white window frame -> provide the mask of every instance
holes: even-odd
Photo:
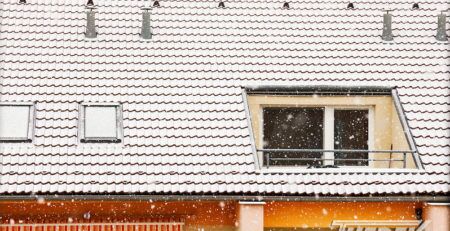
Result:
[[[27,137],[12,137],[4,138],[0,137],[0,143],[29,143],[33,142],[34,135],[35,119],[35,103],[27,102],[0,102],[0,106],[28,106],[29,108],[28,124]]]
[[[334,110],[368,110],[368,150],[373,150],[374,146],[374,106],[325,106],[324,125],[324,149],[330,150],[334,150]],[[339,165],[340,168],[362,168],[373,167],[374,164],[373,161],[368,161],[368,166],[357,166],[343,165]],[[334,153],[328,152],[324,152],[324,158],[329,159],[334,159]],[[324,165],[334,165],[334,160],[328,160],[324,161]],[[368,158],[373,160],[374,156],[374,153],[369,153]]]
[[[286,105],[282,106],[276,106],[282,108],[324,108],[323,135],[323,150],[334,150],[334,110],[368,110],[368,150],[373,150],[374,146],[374,106],[368,105],[355,106],[313,105],[297,105],[295,106]],[[374,167],[373,161],[367,161],[369,162],[367,166],[353,166],[339,165],[339,168],[370,168]],[[260,143],[263,144],[264,142],[264,121],[260,124]],[[324,152],[322,158],[327,159],[334,159],[334,152]],[[264,119],[263,114],[265,108],[273,108],[269,106],[262,105],[260,110],[262,121]],[[334,160],[325,160],[322,165],[334,165]],[[374,154],[369,152],[368,158],[373,160]],[[279,168],[293,168],[290,166],[272,166]],[[260,163],[263,163],[262,156],[260,154]],[[298,166],[302,168],[306,168],[308,166]]]
[[[119,103],[81,103],[79,109],[79,124],[78,128],[79,134],[79,139],[80,143],[121,143],[123,140],[123,126],[122,105]],[[116,111],[116,138],[89,137],[86,137],[85,130],[85,108],[90,106],[97,107],[115,107]]]

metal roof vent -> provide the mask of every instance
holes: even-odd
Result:
[[[392,27],[392,15],[389,14],[389,11],[386,11],[385,15],[384,13],[383,26],[382,39],[385,41],[391,41],[393,40]]]
[[[218,7],[221,8],[225,8],[225,5],[223,1],[219,2],[219,3]]]
[[[352,3],[348,3],[347,8],[348,9],[354,9],[354,4]]]
[[[446,16],[443,11],[442,13],[438,15],[438,23],[436,39],[439,41],[447,41],[446,26]]]
[[[93,6],[94,5],[93,0],[88,0],[87,5],[88,6]]]
[[[26,0],[19,0],[19,4],[26,4]]]
[[[149,7],[142,7],[144,8],[140,8],[143,10],[142,15],[142,20],[141,35],[140,33],[141,38],[146,39],[151,39],[152,37],[151,27],[150,20],[150,14],[151,8]]]
[[[288,2],[286,2],[284,3],[282,8],[285,9],[289,9],[290,7]]]
[[[414,3],[412,7],[412,9],[419,9],[419,4],[418,3]]]
[[[160,7],[160,5],[159,1],[155,0],[157,1],[154,1],[153,6],[154,7]]]
[[[97,34],[95,22],[95,10],[96,8],[92,6],[86,6],[87,12],[86,10],[87,17],[87,21],[85,35],[86,38],[96,38],[97,36]]]

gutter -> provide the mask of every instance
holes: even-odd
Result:
[[[357,86],[335,85],[269,85],[257,85],[253,86],[245,86],[244,88],[247,94],[263,94],[286,95],[310,95],[314,94],[321,95],[387,95],[391,95],[393,87],[387,86]]]
[[[11,201],[35,201],[38,199],[43,199],[49,201],[74,200],[81,201],[94,201],[98,200],[105,201],[114,201],[118,200],[125,201],[204,201],[222,201],[226,200],[262,202],[263,201],[316,202],[431,202],[450,203],[450,195],[440,196],[432,196],[428,195],[420,196],[279,196],[227,195],[95,195],[91,194],[87,195],[54,195],[0,195],[0,202]]]

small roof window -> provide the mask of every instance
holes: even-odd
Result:
[[[33,113],[34,109],[33,104],[29,103],[0,103],[0,142],[32,142],[33,117]]]
[[[118,104],[84,104],[81,106],[80,115],[81,118],[80,123],[80,141],[85,143],[90,142],[98,142],[117,143],[121,142],[122,138],[122,125],[121,106]]]

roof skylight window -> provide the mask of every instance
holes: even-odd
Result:
[[[121,142],[122,136],[122,123],[121,106],[118,104],[82,104],[80,111],[80,142],[104,142],[117,143]]]
[[[34,109],[33,104],[22,103],[20,104],[0,103],[0,142],[32,142],[33,117],[33,113]]]

